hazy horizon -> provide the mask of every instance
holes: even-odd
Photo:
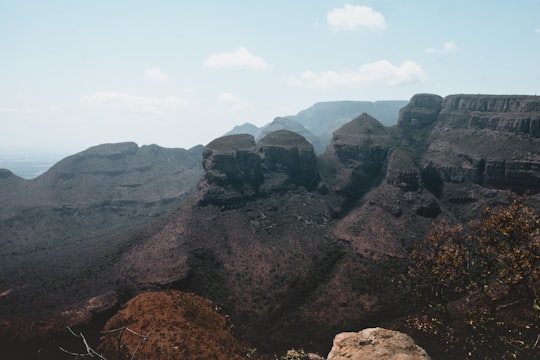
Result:
[[[407,100],[417,93],[433,93],[443,96],[456,93],[517,94],[537,94],[540,81],[540,1],[524,0],[517,5],[488,0],[441,2],[387,0],[341,1],[334,0],[254,2],[241,0],[233,2],[145,2],[117,1],[0,1],[0,151],[36,149],[40,152],[74,153],[98,144],[128,141],[177,148],[188,148],[209,142],[237,125],[247,122],[261,126],[280,116],[293,115],[317,102],[343,100]]]

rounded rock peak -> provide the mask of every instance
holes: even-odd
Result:
[[[248,150],[252,150],[256,148],[255,140],[253,136],[249,134],[236,134],[230,135],[223,136],[213,140],[208,144],[206,146],[207,149],[211,149],[217,151],[227,151]]]
[[[386,132],[385,127],[376,119],[366,113],[362,113],[362,114],[344,125],[340,128],[334,132],[334,136],[351,136],[363,134],[381,134]]]
[[[306,148],[313,147],[311,143],[302,136],[297,133],[287,130],[278,130],[268,134],[259,141],[259,145],[266,146],[296,147],[301,148]]]

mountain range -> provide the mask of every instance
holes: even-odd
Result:
[[[301,347],[322,351],[329,348],[335,332],[377,325],[403,315],[407,304],[395,281],[408,265],[411,248],[428,233],[434,222],[464,223],[478,216],[483,206],[506,204],[511,193],[529,193],[529,204],[540,210],[540,97],[509,95],[451,95],[417,94],[407,103],[369,104],[382,112],[376,115],[367,111],[356,114],[360,102],[319,103],[293,117],[278,118],[261,130],[247,124],[203,146],[189,150],[142,146],[131,143],[100,145],[63,160],[35,180],[22,180],[6,170],[0,171],[0,253],[2,268],[0,275],[0,338],[13,344],[57,333],[66,326],[86,323],[145,291],[171,289],[193,292],[217,303],[235,325],[235,334],[263,351]],[[382,105],[400,106],[393,115]],[[385,117],[393,126],[386,126],[377,117]]]

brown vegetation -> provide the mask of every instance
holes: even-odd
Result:
[[[540,284],[540,220],[533,210],[525,205],[525,198],[514,198],[508,207],[484,208],[480,221],[470,223],[468,227],[443,225],[435,228],[412,253],[412,264],[406,277],[417,299],[425,305],[423,312],[409,319],[409,326],[427,343],[428,352],[443,357],[486,359],[498,358],[507,359],[531,359],[540,357],[540,310],[537,289]]]
[[[108,360],[118,360],[129,359],[135,354],[137,359],[200,359],[233,360],[245,359],[246,348],[235,339],[230,332],[231,324],[226,316],[219,313],[214,305],[208,300],[190,293],[168,290],[168,291],[144,293],[131,300],[113,317],[105,325],[104,332],[127,327],[134,332],[126,331],[107,333],[102,335],[98,349]],[[144,338],[133,333],[144,334]]]

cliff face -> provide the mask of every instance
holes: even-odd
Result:
[[[63,269],[53,268],[54,276],[43,276],[29,286],[0,283],[3,294],[3,317],[24,311],[22,304],[54,309],[60,314],[69,305],[73,310],[86,299],[104,293],[134,294],[150,289],[174,288],[197,293],[219,303],[231,318],[238,334],[260,349],[270,352],[295,346],[325,351],[338,329],[363,327],[393,315],[400,316],[404,300],[393,282],[408,264],[411,248],[429,232],[434,221],[465,222],[477,217],[484,205],[504,205],[511,190],[530,192],[530,205],[540,208],[540,138],[535,131],[539,118],[537,97],[460,95],[443,97],[420,93],[401,111],[398,126],[387,128],[370,115],[361,114],[333,133],[331,144],[322,156],[316,157],[312,146],[304,137],[289,131],[272,132],[256,142],[252,135],[231,135],[214,140],[202,150],[203,174],[194,197],[143,230],[118,237],[104,237],[95,242],[82,240],[76,249],[77,258],[54,249],[55,260],[62,259]],[[147,185],[140,181],[155,161],[143,162],[130,160],[142,150],[125,143],[116,151],[92,151],[72,163],[78,170],[54,169],[57,189],[70,189],[72,176],[83,171],[100,179],[125,179],[113,185],[103,182],[105,189],[90,187],[98,195],[117,188],[119,195],[136,194]],[[61,304],[54,294],[36,306],[31,302],[39,280],[50,280],[46,289],[64,296]],[[0,181],[14,188],[27,186],[7,172],[0,172]],[[8,262],[11,268],[1,280],[17,275],[18,266]],[[29,263],[44,268],[42,257],[33,254]],[[104,249],[94,257],[81,256],[95,249]],[[100,163],[110,163],[118,166],[100,169]],[[45,203],[50,197],[35,195]],[[10,219],[12,225],[21,217]],[[129,207],[118,207],[118,213]]]
[[[430,184],[444,182],[457,184],[467,182],[495,188],[510,189],[520,192],[525,191],[536,193],[540,191],[540,97],[532,96],[451,95],[445,98],[436,123],[428,140],[429,148],[423,159],[425,174]]]
[[[540,97],[536,96],[512,96],[490,95],[451,95],[445,98],[439,117],[439,126],[453,128],[486,129],[530,136],[536,138],[540,137]]]
[[[313,146],[302,136],[287,130],[280,130],[269,134],[256,143],[253,136],[245,134],[224,136],[213,141],[204,148],[203,155],[203,166],[206,174],[198,186],[201,205],[210,204],[228,206],[237,206],[248,200],[260,195],[267,195],[273,192],[285,191],[297,186],[303,186],[310,190],[316,188],[319,181],[317,162]]]
[[[386,160],[389,150],[392,145],[390,135],[384,126],[372,117],[364,113],[343,126],[333,133],[332,145],[329,150],[329,154],[343,167],[340,171],[341,175],[336,186],[336,190],[349,196],[357,197],[366,191],[380,176],[382,167]]]
[[[443,98],[437,95],[427,94],[418,94],[413,96],[408,104],[399,111],[398,126],[403,127],[422,128],[430,125],[437,121],[441,109],[441,105],[443,101]]]

